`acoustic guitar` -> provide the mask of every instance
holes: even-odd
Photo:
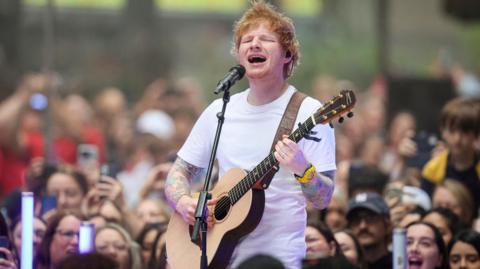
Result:
[[[220,198],[215,206],[208,209],[213,211],[215,225],[207,233],[207,253],[209,269],[227,268],[236,245],[241,238],[254,230],[260,221],[263,213],[265,200],[264,189],[252,187],[265,176],[278,170],[278,163],[272,152],[249,172],[239,168],[230,169],[222,176],[211,192],[213,198]],[[200,242],[191,242],[192,226],[184,222],[180,214],[174,212],[171,217],[166,233],[166,246],[168,263],[172,269],[184,269],[199,268],[201,255]],[[298,125],[298,127],[288,138],[297,142],[310,133],[315,125],[329,123],[337,117],[341,123],[345,114],[350,117],[354,114],[350,111],[355,106],[356,98],[353,91],[345,90],[320,108],[304,122]]]

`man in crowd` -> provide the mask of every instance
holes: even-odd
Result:
[[[390,241],[391,231],[390,215],[388,206],[380,194],[372,192],[358,194],[349,201],[347,217],[349,227],[357,238],[364,251],[365,258],[369,269],[392,268],[392,254],[388,249],[388,245]]]

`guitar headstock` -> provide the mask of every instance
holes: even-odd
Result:
[[[350,90],[342,90],[339,95],[336,96],[325,104],[315,112],[313,116],[317,124],[320,123],[324,124],[331,121],[336,118],[340,118],[345,114],[350,117],[354,115],[349,111],[354,107],[356,102],[356,98],[354,92]]]

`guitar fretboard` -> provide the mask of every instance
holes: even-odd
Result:
[[[232,205],[236,203],[247,192],[253,187],[258,180],[262,178],[266,175],[270,173],[273,169],[278,170],[278,161],[276,160],[272,151],[269,155],[265,158],[251,171],[241,180],[228,192],[230,199]],[[290,139],[297,143],[311,131],[315,125],[315,124],[311,116],[304,123],[300,124],[296,130],[289,136],[289,140]]]

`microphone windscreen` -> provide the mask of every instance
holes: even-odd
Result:
[[[239,81],[241,79],[242,79],[246,71],[244,66],[239,64],[239,65],[234,66],[231,70],[235,69],[236,70],[237,70],[239,78],[238,76]]]

